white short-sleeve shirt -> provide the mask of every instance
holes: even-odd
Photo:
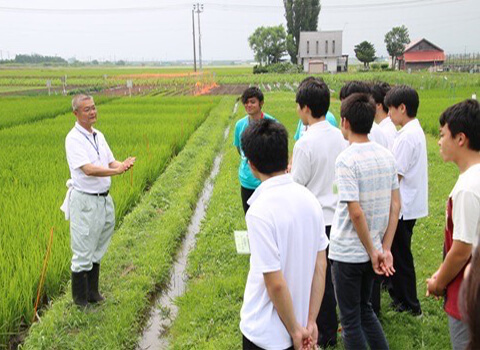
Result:
[[[388,142],[387,138],[382,129],[381,129],[377,123],[373,122],[372,127],[369,134],[368,135],[369,140],[375,142],[388,149]]]
[[[468,244],[472,244],[475,249],[480,237],[480,163],[472,166],[460,175],[450,195],[453,207],[452,213],[453,227],[453,239],[461,241]]]
[[[109,190],[111,183],[111,177],[104,177],[88,176],[82,171],[81,167],[87,164],[91,164],[108,168],[109,164],[116,160],[115,159],[106,141],[104,135],[99,131],[93,128],[93,133],[90,133],[76,122],[75,125],[68,134],[65,142],[66,154],[73,182],[73,188],[79,191],[87,193],[103,193]]]
[[[240,329],[244,336],[258,346],[267,349],[285,349],[292,346],[291,338],[268,295],[264,279],[264,273],[282,271],[292,298],[295,316],[299,324],[306,326],[308,316],[311,287],[318,252],[327,249],[328,241],[325,232],[322,209],[314,195],[304,187],[294,182],[289,173],[271,178],[263,182],[256,190],[248,202],[250,207],[246,215],[246,220],[251,253],[250,266],[241,313]]]
[[[392,152],[395,158],[398,174],[403,177],[400,183],[401,209],[400,218],[402,215],[404,220],[409,220],[421,218],[428,215],[428,168],[426,139],[422,128],[417,118],[414,118],[406,124],[399,130],[393,146]]]
[[[392,150],[393,148],[394,141],[397,135],[397,130],[393,122],[392,122],[390,117],[387,117],[381,121],[378,125],[382,130],[387,139],[388,147],[389,150]]]
[[[348,146],[348,142],[344,138],[340,130],[330,125],[329,121],[321,121],[310,126],[302,137],[295,144],[293,152],[291,174],[296,182],[306,187],[316,196],[322,207],[324,216],[325,224],[328,226],[332,224],[333,217],[337,203],[337,196],[334,192],[335,168],[335,162],[338,155]]]

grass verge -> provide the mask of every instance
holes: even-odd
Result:
[[[223,139],[223,131],[228,123],[234,101],[232,97],[223,98],[218,106],[213,109],[204,124],[196,131],[180,154],[176,157],[136,208],[126,216],[123,223],[115,234],[111,245],[102,265],[101,278],[101,289],[107,299],[105,303],[86,312],[80,311],[72,305],[70,292],[54,301],[40,321],[32,326],[21,349],[134,349],[148,309],[152,294],[159,290],[168,282],[169,272],[176,251],[187,228],[199,194]]]
[[[241,349],[241,335],[239,329],[239,316],[249,264],[248,257],[236,255],[232,231],[245,228],[237,177],[238,157],[229,137],[229,141],[225,146],[225,154],[223,162],[202,228],[197,237],[197,246],[190,256],[188,270],[190,278],[186,294],[178,299],[179,314],[170,332],[172,349]],[[450,343],[446,317],[440,301],[425,297],[425,279],[435,271],[442,259],[444,213],[445,201],[456,180],[458,172],[452,164],[444,164],[439,155],[436,139],[428,135],[430,214],[428,218],[419,220],[414,230],[413,247],[417,276],[417,289],[424,314],[423,318],[416,318],[408,314],[394,312],[389,305],[390,299],[387,293],[382,294],[382,315],[381,320],[391,349],[450,349]],[[292,136],[292,128],[297,124],[285,114],[281,115],[272,113],[286,125]],[[269,106],[276,108],[285,96],[268,94]],[[341,340],[338,349],[344,349]]]

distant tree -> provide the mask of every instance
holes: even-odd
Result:
[[[404,53],[405,47],[410,41],[408,29],[403,25],[399,27],[393,27],[392,30],[386,33],[384,41],[385,41],[386,47],[389,54],[392,58],[392,68],[395,69],[397,61],[397,57],[401,56]]]
[[[99,61],[95,59],[91,62],[92,64],[93,65],[99,65]]]
[[[373,44],[367,41],[364,41],[354,47],[354,51],[356,55],[356,57],[359,61],[364,63],[364,68],[368,68],[369,67],[369,63],[374,61],[375,59],[375,54],[376,52]]]
[[[297,63],[297,58],[300,34],[301,31],[317,31],[319,13],[321,9],[320,0],[283,0],[285,11],[285,17],[287,21],[287,49],[291,58],[291,62],[295,64]]]
[[[66,60],[60,57],[54,56],[44,56],[37,54],[26,55],[20,54],[21,55],[16,55],[14,60],[12,60],[16,63],[25,64],[42,64],[46,63],[53,64],[58,64],[63,65],[68,64]]]
[[[118,60],[120,61],[116,61],[115,64],[119,66],[125,66],[126,64],[127,63],[123,60]]]
[[[286,33],[283,25],[268,27],[258,27],[255,31],[248,39],[249,45],[254,52],[256,61],[260,63],[260,65],[266,64],[267,65],[280,62],[286,51]]]

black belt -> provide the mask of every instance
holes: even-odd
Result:
[[[105,191],[107,192],[99,193],[94,193],[80,192],[87,195],[96,196],[98,197],[99,196],[105,197],[108,196],[109,192],[110,191]]]

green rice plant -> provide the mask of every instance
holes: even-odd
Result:
[[[22,124],[35,122],[43,119],[52,118],[65,113],[71,110],[71,96],[24,96],[20,97],[18,96],[6,97],[0,97],[0,130],[9,127]],[[97,104],[101,104],[112,99],[99,96],[95,98]]]
[[[72,113],[67,113],[54,118],[0,130],[0,158],[2,162],[0,169],[0,198],[0,306],[0,344],[4,344],[10,333],[18,331],[19,324],[29,324],[33,314],[33,301],[35,296],[50,228],[54,226],[54,241],[45,286],[45,294],[49,297],[58,295],[68,277],[70,256],[68,223],[59,209],[66,192],[65,182],[70,177],[64,149],[65,136],[73,126],[75,119]],[[170,161],[183,147],[193,132],[202,124],[209,112],[220,100],[216,97],[196,97],[168,98],[147,97],[143,98],[126,98],[99,106],[99,123],[95,126],[104,133],[117,159],[122,160],[128,156],[138,156],[133,172],[112,179],[112,193],[116,206],[117,225],[139,199],[143,191],[150,186]]]

